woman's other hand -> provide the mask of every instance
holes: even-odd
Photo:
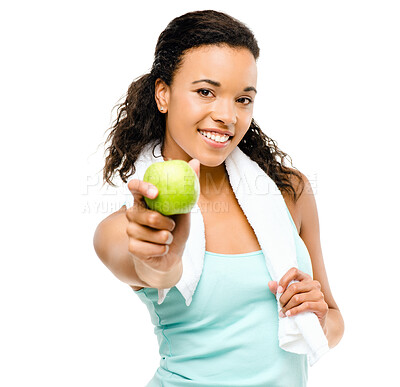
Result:
[[[324,295],[321,290],[321,284],[317,281],[312,279],[310,275],[299,270],[298,268],[292,267],[281,279],[278,284],[277,281],[269,281],[268,285],[270,290],[273,294],[282,293],[279,300],[282,307],[280,313],[280,317],[293,316],[306,311],[314,312],[317,316],[322,328],[325,329],[326,323],[326,319],[329,308],[324,299]],[[291,283],[291,281],[299,281],[297,282]]]

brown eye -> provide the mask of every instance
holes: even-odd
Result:
[[[206,97],[210,95],[205,95],[203,94],[210,93],[211,93],[211,91],[206,89],[198,89],[197,92],[198,93],[202,96]]]
[[[242,100],[249,101],[246,103],[244,103],[244,105],[248,105],[254,102],[249,98],[245,97],[241,98],[239,98],[238,101]]]

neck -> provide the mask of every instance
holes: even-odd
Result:
[[[201,196],[204,198],[210,198],[214,196],[226,193],[230,186],[228,175],[225,168],[225,164],[223,163],[216,167],[209,167],[202,165],[200,167],[200,184]]]

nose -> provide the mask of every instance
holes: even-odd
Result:
[[[223,122],[226,126],[236,124],[237,120],[237,116],[236,111],[235,102],[229,101],[225,99],[220,99],[215,102],[213,111],[211,115],[214,121],[218,121]]]

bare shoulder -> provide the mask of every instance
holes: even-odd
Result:
[[[302,188],[297,190],[298,198],[295,204],[296,212],[299,218],[300,224],[301,225],[300,232],[300,237],[306,233],[310,230],[313,230],[310,232],[318,232],[318,238],[319,236],[319,224],[317,206],[312,186],[309,180],[303,173],[299,172],[301,174],[302,180],[304,184]]]
[[[289,178],[290,183],[294,189],[296,193],[297,200],[294,200],[294,197],[290,194],[282,190],[281,192],[290,213],[296,226],[298,232],[300,235],[301,227],[301,211],[300,209],[301,205],[300,199],[306,190],[311,189],[311,184],[308,188],[307,183],[310,184],[307,178],[304,174],[297,170],[291,170],[294,171],[301,177],[301,181],[295,174],[290,175]]]
[[[317,206],[312,186],[307,176],[298,170],[295,171],[301,178],[301,180],[294,174],[290,176],[290,181],[297,195],[297,199],[294,200],[293,196],[286,193],[282,193],[283,196],[288,208],[291,213],[299,232],[300,236],[304,236],[306,233],[308,238],[318,232],[318,238],[319,236],[319,227]]]

